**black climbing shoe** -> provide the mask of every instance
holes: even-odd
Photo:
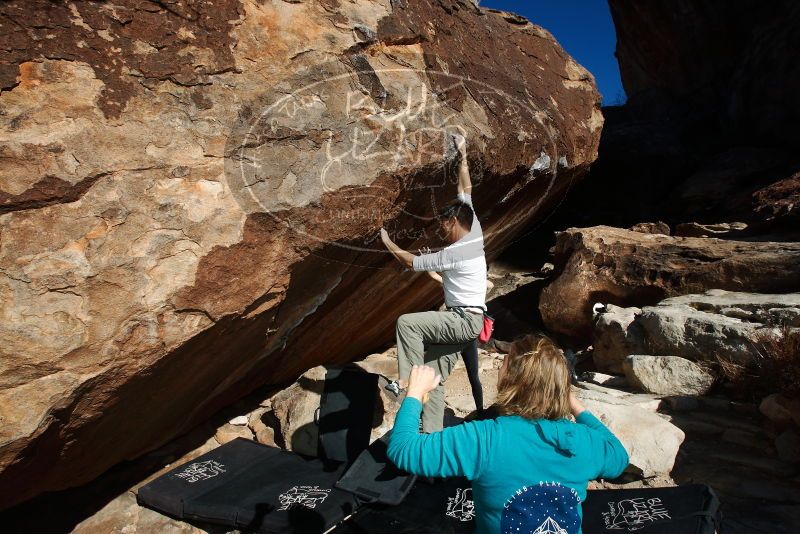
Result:
[[[398,381],[395,380],[388,383],[385,387],[383,388],[392,393],[398,398],[405,392],[405,389],[400,386]]]

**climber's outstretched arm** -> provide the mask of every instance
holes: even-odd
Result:
[[[414,255],[404,250],[392,241],[385,229],[381,229],[381,239],[386,247],[401,264],[408,268],[412,268]]]
[[[427,273],[431,278],[439,283],[444,283],[440,274],[434,271],[427,271]]]
[[[472,187],[469,171],[466,150],[466,140],[463,136],[456,134],[453,135],[457,148],[461,155],[458,172],[458,194],[464,194],[471,195]]]

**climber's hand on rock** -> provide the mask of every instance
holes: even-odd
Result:
[[[452,134],[456,147],[462,155],[466,155],[466,141],[465,137],[459,134]]]
[[[407,397],[414,397],[422,402],[426,395],[440,384],[441,376],[437,374],[433,368],[425,365],[414,365],[410,374],[407,391]]]
[[[575,418],[581,413],[585,411],[585,408],[580,401],[576,398],[574,394],[570,392],[569,398],[570,408],[571,413]]]

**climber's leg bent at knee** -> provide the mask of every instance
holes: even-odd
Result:
[[[462,315],[453,311],[431,311],[405,314],[398,318],[396,328],[398,359],[398,373],[400,386],[405,387],[412,366],[426,363],[425,352],[425,345],[453,345],[460,346],[471,342],[477,335],[482,325],[482,316],[475,314],[466,313]]]

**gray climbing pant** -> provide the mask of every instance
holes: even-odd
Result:
[[[422,417],[423,431],[428,433],[442,430],[445,404],[444,384],[458,360],[459,354],[463,348],[477,338],[483,326],[483,315],[469,312],[445,311],[431,311],[405,314],[398,318],[396,328],[399,378],[407,382],[413,365],[429,365],[442,377],[441,384],[429,394],[427,402],[423,406]]]

